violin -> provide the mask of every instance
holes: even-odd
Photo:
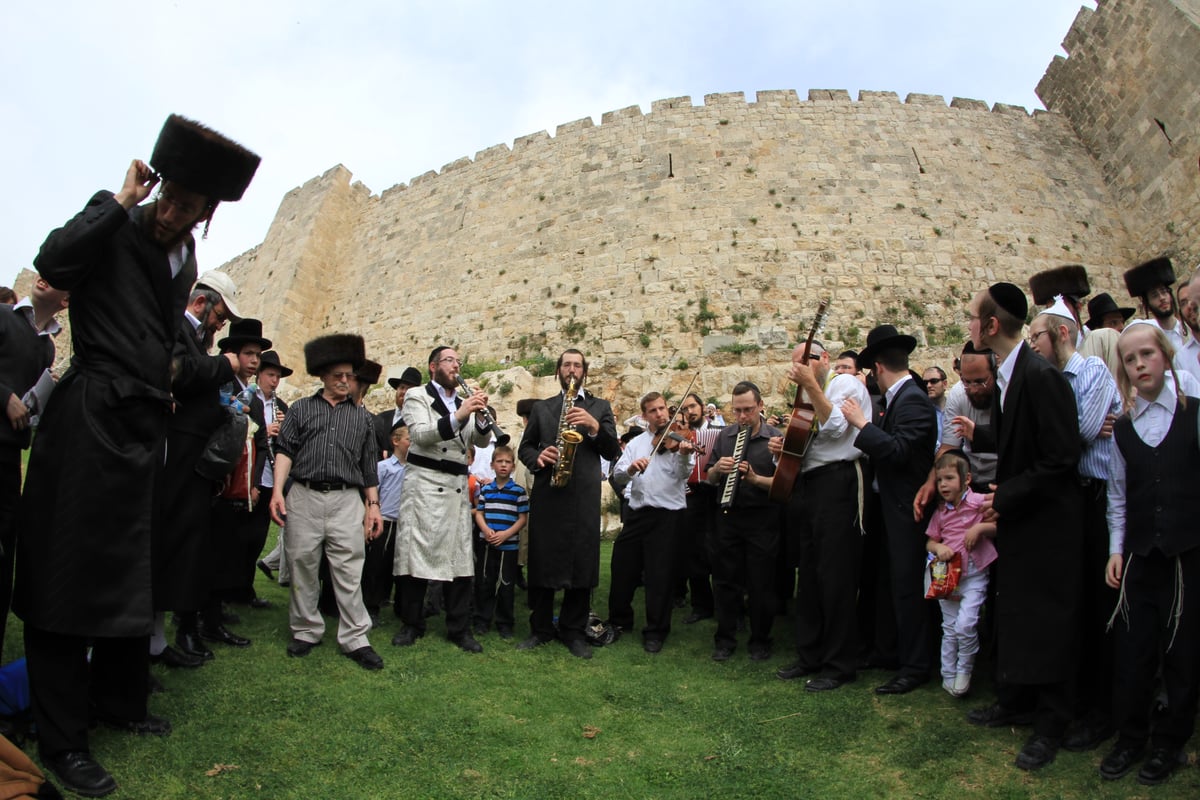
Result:
[[[695,431],[690,428],[683,420],[678,420],[663,429],[660,433],[656,434],[653,440],[654,451],[677,452],[681,443],[688,442],[692,445],[694,451],[699,455],[706,455],[706,450],[697,440]]]

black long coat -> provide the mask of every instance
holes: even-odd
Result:
[[[1024,345],[1009,357],[1016,358],[1004,408],[1001,412],[998,388],[992,417],[998,444],[997,485],[993,503],[999,514],[995,544],[999,555],[995,567],[999,680],[1012,684],[1045,684],[1066,680],[1073,675],[1078,652],[1082,596],[1082,504],[1077,477],[1077,465],[1081,450],[1075,401],[1071,387],[1058,370]]]
[[[115,637],[147,635],[152,629],[150,544],[155,476],[161,470],[169,400],[169,364],[175,336],[197,269],[191,256],[173,280],[166,252],[142,230],[143,209],[124,210],[108,191],[96,194],[81,213],[47,237],[34,263],[40,274],[54,287],[72,292],[69,310],[73,348],[72,364],[47,403],[31,453],[21,507],[14,610],[28,625],[63,634]]]
[[[601,504],[601,457],[616,461],[621,451],[610,403],[589,393],[575,403],[597,419],[601,429],[595,438],[585,436],[576,449],[572,477],[566,487],[556,488],[551,485],[553,467],[537,468],[537,454],[556,441],[563,400],[563,394],[535,403],[519,447],[519,457],[534,478],[530,496],[528,578],[530,585],[555,589],[596,587],[599,582],[599,555]]]

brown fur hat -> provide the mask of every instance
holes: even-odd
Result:
[[[332,334],[312,340],[304,345],[304,351],[307,373],[314,376],[320,376],[325,368],[336,364],[349,363],[356,372],[361,368],[365,361],[365,344],[362,336],[351,334]]]
[[[374,385],[378,383],[382,372],[382,365],[369,359],[365,359],[361,367],[356,369],[356,377],[359,381],[368,385]]]
[[[150,161],[152,167],[166,180],[208,197],[211,202],[240,200],[253,177],[261,161],[259,156],[215,131],[197,122],[172,113],[165,122],[154,148]]]
[[[1136,298],[1142,297],[1148,293],[1150,289],[1156,286],[1170,286],[1175,283],[1176,278],[1172,263],[1168,257],[1162,256],[1143,263],[1125,272],[1123,277],[1130,296]]]
[[[1053,302],[1056,295],[1069,296],[1079,300],[1090,294],[1090,285],[1085,267],[1078,265],[1065,265],[1037,273],[1030,277],[1028,285],[1035,305],[1042,306]]]

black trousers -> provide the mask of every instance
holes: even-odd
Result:
[[[1145,557],[1134,555],[1126,557],[1124,584],[1128,608],[1127,620],[1119,616],[1114,627],[1116,638],[1115,682],[1113,689],[1113,719],[1122,743],[1137,746],[1149,739],[1153,747],[1182,748],[1194,731],[1200,685],[1200,547],[1195,547],[1178,556],[1178,561],[1155,550]],[[1160,666],[1168,704],[1156,718],[1151,718],[1156,669]],[[1177,630],[1170,609],[1182,591],[1182,606]]]
[[[590,597],[591,589],[587,587],[579,588],[575,587],[563,589],[563,598],[556,628],[554,621],[554,599],[556,590],[552,588],[529,586],[527,594],[531,610],[530,623],[532,634],[543,641],[559,638],[564,642],[584,639],[590,608]]]
[[[709,547],[717,507],[715,490],[706,483],[691,486],[687,499],[687,507],[678,529],[677,561],[681,570],[680,583],[690,595],[692,613],[711,617],[714,613],[714,599],[711,581],[711,563]]]
[[[364,605],[370,613],[377,614],[383,603],[391,597],[393,588],[398,583],[393,574],[396,521],[385,519],[381,535],[366,543],[361,586]],[[395,594],[399,599],[399,590]],[[399,606],[395,609],[399,614]]]
[[[865,532],[862,557],[860,561],[860,583],[857,611],[861,661],[878,668],[893,669],[898,665],[896,621],[891,592],[890,566],[879,494],[871,489],[870,464],[864,467],[864,483],[867,487],[865,502]]]
[[[475,621],[477,625],[489,626],[494,622],[497,629],[511,631],[515,623],[515,583],[518,571],[519,550],[501,550],[485,544],[477,549],[477,566],[475,584]]]
[[[736,645],[737,622],[743,608],[743,597],[748,595],[748,607],[750,626],[749,646],[770,646],[770,633],[777,606],[774,584],[779,547],[779,512],[777,506],[737,508],[718,511],[710,552],[712,559],[713,581],[717,629],[714,639],[717,647],[733,649]]]
[[[253,586],[257,560],[262,552],[270,525],[269,502],[271,490],[260,490],[260,502],[250,509],[245,501],[233,501],[221,498],[214,501],[212,513],[212,544],[214,552],[212,590],[222,602],[247,603],[257,597]]]
[[[53,633],[27,625],[23,628],[34,719],[38,732],[39,754],[45,759],[67,751],[88,751],[88,730],[92,709],[98,715],[119,721],[141,721],[147,716],[147,683],[149,671],[149,636],[122,638],[90,638]],[[90,664],[86,653],[89,643],[93,647]]]
[[[469,631],[473,583],[473,578],[467,577],[457,577],[451,581],[443,583],[447,633],[448,637],[454,638]],[[405,625],[415,629],[423,634],[426,630],[426,618],[424,612],[426,590],[431,581],[411,576],[399,576],[397,580],[399,588],[400,617]]]
[[[632,602],[639,583],[644,584],[645,606],[645,625],[642,632],[644,640],[664,640],[670,631],[673,606],[673,578],[676,574],[677,530],[683,518],[684,511],[645,507],[629,510],[621,532],[614,543],[611,560],[611,581],[609,599],[609,622],[627,630],[633,628],[634,616]]]
[[[923,586],[927,552],[923,526],[919,528],[912,523],[911,514],[907,521],[888,524],[889,519],[885,514],[885,524],[891,586],[891,594],[896,623],[899,674],[924,680],[929,678],[934,662],[932,613],[938,608],[936,603],[925,599]]]
[[[8,615],[11,605],[17,533],[16,514],[20,498],[21,484],[21,448],[14,446],[0,446],[0,547],[3,551],[0,555],[0,663],[4,663],[2,655]]]
[[[855,676],[859,660],[858,624],[855,616],[863,542],[859,507],[860,477],[856,463],[843,461],[823,466],[801,475],[787,508],[788,530],[798,556],[799,577],[795,610],[796,648],[800,663],[810,669],[844,677]]]

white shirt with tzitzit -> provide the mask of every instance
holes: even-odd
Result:
[[[828,419],[819,425],[804,458],[802,471],[806,473],[826,465],[842,461],[853,462],[861,457],[862,453],[854,444],[859,431],[847,422],[841,411],[841,404],[852,397],[867,414],[871,413],[872,406],[869,393],[865,385],[854,376],[847,374],[832,374],[825,387],[825,394],[833,407]]]

